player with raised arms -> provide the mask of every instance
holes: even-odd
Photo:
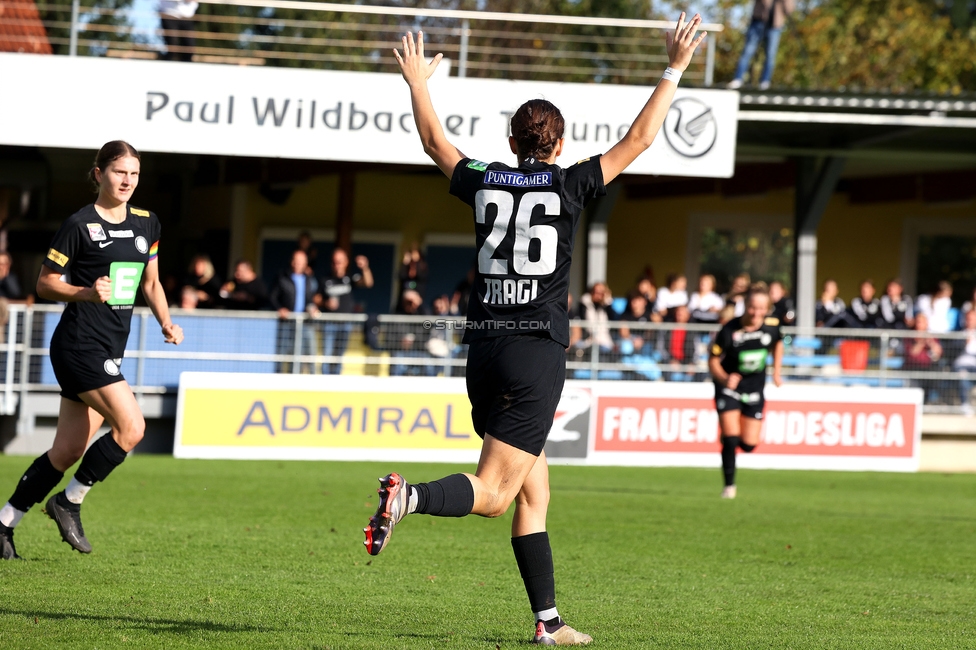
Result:
[[[781,369],[784,350],[779,319],[767,316],[770,310],[770,298],[766,285],[761,282],[751,285],[745,299],[745,314],[727,322],[717,334],[712,346],[709,367],[715,386],[715,401],[721,432],[721,455],[725,486],[721,495],[724,499],[734,499],[736,495],[735,475],[737,448],[750,453],[759,445],[764,405],[764,388],[766,380],[767,359],[771,350],[773,355],[773,380],[776,386],[781,386]]]
[[[564,169],[554,163],[563,150],[564,120],[559,110],[546,100],[534,99],[523,104],[511,118],[510,149],[517,157],[515,168],[499,162],[487,163],[468,158],[447,140],[428,93],[427,81],[442,58],[440,53],[429,64],[424,56],[423,33],[402,38],[403,53],[393,50],[411,94],[413,113],[424,150],[450,180],[450,192],[472,208],[478,253],[478,268],[467,317],[474,327],[465,329],[464,342],[470,344],[465,374],[475,430],[484,441],[476,474],[456,474],[428,483],[408,484],[397,472],[380,479],[380,505],[365,530],[367,551],[375,556],[385,548],[396,524],[411,513],[448,517],[478,516],[499,517],[516,501],[511,543],[537,624],[533,642],[548,645],[588,644],[592,639],[564,624],[556,608],[552,554],[545,524],[549,499],[548,467],[543,449],[565,381],[565,349],[569,344],[568,301],[569,276],[574,239],[582,210],[591,199],[605,194],[605,187],[652,144],[668,112],[679,79],[705,35],[695,36],[702,17],[697,15],[687,23],[682,12],[674,34],[666,37],[670,66],[623,139],[602,156],[595,156]]]
[[[159,279],[157,253],[161,227],[155,214],[128,204],[139,182],[140,154],[125,141],[111,141],[100,149],[88,177],[98,192],[97,199],[67,219],[53,239],[35,288],[43,299],[68,303],[50,342],[50,359],[61,390],[60,412],[53,447],[34,461],[19,481],[9,501],[0,509],[0,549],[3,559],[18,558],[13,540],[14,528],[32,506],[42,501],[79,457],[83,460],[67,488],[48,499],[45,512],[55,521],[63,540],[80,553],[92,552],[80,520],[80,505],[93,484],[106,478],[143,437],[145,422],[135,398],[120,369],[129,333],[133,306],[140,286],[167,343],[178,344],[183,340],[182,329],[171,322],[165,294]],[[89,441],[105,422],[112,430],[88,448]]]

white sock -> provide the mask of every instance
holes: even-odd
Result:
[[[92,486],[88,486],[81,483],[74,476],[69,483],[65,490],[66,497],[71,503],[78,504],[82,503],[86,495]]]
[[[417,495],[416,489],[412,486],[410,486],[410,493],[408,499],[408,505],[407,514],[411,514],[415,512],[417,508],[419,499]]]
[[[13,528],[17,526],[26,512],[14,508],[8,501],[0,511],[0,523],[10,528]]]
[[[534,614],[537,621],[548,621],[554,618],[559,618],[557,608],[554,607],[540,612],[535,612]]]

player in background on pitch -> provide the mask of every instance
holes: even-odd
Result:
[[[564,119],[557,108],[545,100],[532,100],[522,105],[511,119],[510,149],[517,157],[515,168],[499,162],[486,163],[468,158],[446,139],[428,92],[427,81],[443,56],[439,53],[430,64],[424,57],[423,33],[403,37],[403,54],[394,52],[411,93],[413,113],[424,150],[451,181],[450,192],[472,208],[478,250],[478,268],[467,317],[480,327],[466,330],[464,340],[469,345],[466,378],[475,430],[484,441],[476,473],[457,474],[429,483],[408,484],[397,472],[380,479],[380,505],[365,530],[367,551],[375,556],[384,549],[396,524],[411,513],[448,517],[500,516],[516,501],[511,543],[537,624],[533,642],[548,645],[588,644],[592,639],[565,624],[556,609],[553,564],[546,524],[549,496],[548,467],[543,450],[565,380],[565,348],[569,345],[568,300],[569,277],[574,238],[582,211],[589,200],[604,194],[606,186],[651,145],[667,115],[679,79],[705,35],[695,36],[701,19],[697,14],[689,23],[682,12],[673,35],[666,35],[670,66],[623,139],[603,155],[591,157],[565,169],[554,164],[563,149]],[[500,321],[505,327],[491,328]]]
[[[80,520],[81,503],[95,482],[104,481],[143,437],[145,423],[140,408],[120,369],[129,333],[133,306],[139,287],[160,325],[166,343],[179,344],[183,339],[182,329],[171,322],[167,302],[158,274],[157,252],[161,226],[155,214],[127,204],[138,184],[141,159],[137,151],[125,141],[111,141],[100,149],[88,177],[98,192],[97,199],[67,219],[53,239],[36,285],[37,294],[44,299],[68,303],[50,342],[50,358],[62,395],[55,439],[50,450],[36,459],[18,482],[12,497],[0,510],[0,554],[4,560],[17,558],[12,532],[28,509],[40,502],[61,481],[64,473],[81,457],[82,461],[67,488],[48,499],[45,512],[55,521],[63,540],[80,553],[92,552]],[[88,443],[104,422],[112,429],[88,448]]]
[[[776,386],[781,386],[781,369],[784,350],[779,319],[767,316],[771,301],[766,285],[760,282],[752,285],[746,296],[744,314],[727,322],[718,333],[712,345],[709,367],[715,386],[715,402],[719,417],[722,447],[721,454],[725,486],[721,496],[725,499],[734,499],[736,495],[735,475],[737,448],[750,453],[759,445],[764,405],[764,391],[768,355],[773,352],[773,380]]]

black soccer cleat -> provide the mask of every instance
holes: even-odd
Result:
[[[14,529],[10,527],[0,524],[0,559],[7,560],[18,559],[22,559],[17,553],[13,542]]]
[[[91,552],[92,548],[85,535],[80,517],[80,504],[71,503],[62,491],[50,498],[47,502],[45,508],[47,514],[57,525],[63,541],[69,544],[73,549],[86,554]]]
[[[364,544],[369,554],[378,555],[385,547],[389,540],[394,526],[407,514],[410,488],[406,481],[397,473],[393,473],[379,479],[381,487],[378,491],[380,500],[376,513],[370,518],[368,526],[363,529],[366,536]]]

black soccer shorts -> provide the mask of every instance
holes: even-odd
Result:
[[[469,348],[466,369],[467,392],[472,406],[472,418],[475,430],[481,438],[488,434],[505,443],[537,456],[542,453],[561,396],[566,374],[565,349],[561,344],[547,337],[531,335],[505,335],[472,341]]]
[[[50,358],[54,373],[61,388],[61,396],[76,402],[82,402],[79,393],[101,388],[110,384],[125,380],[120,368],[121,358],[109,358],[107,351],[97,349],[77,350],[69,350],[60,344],[55,336],[50,343]]]
[[[746,384],[744,387],[741,383],[734,391],[715,383],[715,404],[719,414],[730,411],[740,411],[742,416],[758,420],[762,419],[765,403],[762,386],[758,386]]]

